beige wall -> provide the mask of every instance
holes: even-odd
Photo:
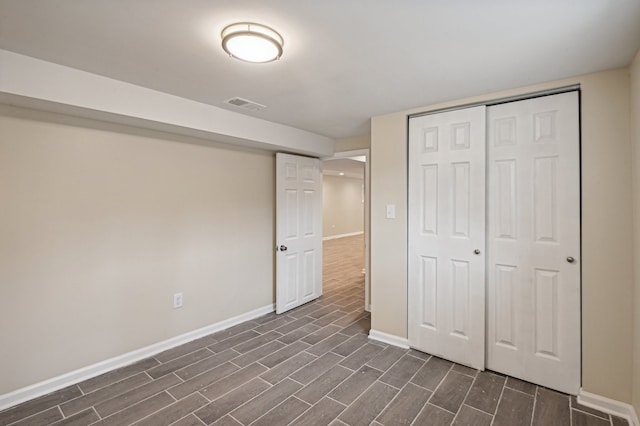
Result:
[[[359,179],[342,176],[323,175],[323,237],[339,235],[359,232],[363,232],[364,228],[363,222],[364,218],[363,187],[363,180]]]
[[[360,135],[355,137],[336,139],[335,144],[335,152],[342,152],[355,150],[366,149],[370,148],[371,144],[371,135]]]
[[[230,148],[193,139],[4,106],[0,108],[0,314],[0,394],[8,392],[273,303],[274,156],[270,153]],[[184,292],[184,308],[172,309],[172,294]]]
[[[637,413],[640,414],[640,50],[636,55],[630,69],[631,79],[631,132],[633,152],[633,184],[634,206],[634,322],[634,358],[633,381],[633,404]]]
[[[586,391],[630,403],[632,383],[632,244],[631,159],[629,124],[629,69],[620,69],[434,105],[372,118],[371,167],[371,253],[372,329],[401,337],[407,337],[407,273],[407,160],[407,114],[415,113],[580,83],[582,90],[582,219],[583,366],[582,385]],[[397,220],[384,219],[385,204],[395,204]]]

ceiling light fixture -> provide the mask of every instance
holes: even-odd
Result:
[[[274,30],[266,26],[254,23],[243,22],[229,25],[222,30],[222,48],[231,56],[247,62],[258,63],[270,62],[280,58],[283,52],[283,47],[284,41],[281,35]]]

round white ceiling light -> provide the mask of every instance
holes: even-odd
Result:
[[[229,25],[222,30],[222,47],[230,56],[247,62],[260,63],[270,62],[280,58],[283,52],[283,47],[284,41],[281,35],[273,29],[260,24],[244,22]]]

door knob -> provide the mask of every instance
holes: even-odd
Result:
[[[570,256],[566,258],[567,262],[572,263],[576,262],[574,261],[576,260],[572,257]]]
[[[287,246],[283,245],[282,245],[279,247],[280,251],[285,251],[287,250]]]
[[[475,255],[478,255],[482,252],[478,249],[475,249],[474,252]]]

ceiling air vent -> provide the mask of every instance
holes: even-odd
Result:
[[[228,99],[223,102],[241,108],[252,111],[258,111],[266,108],[266,106],[249,100],[238,97],[233,97],[235,98]]]

